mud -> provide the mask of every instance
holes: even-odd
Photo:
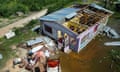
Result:
[[[108,38],[105,36],[98,36],[93,40],[91,40],[93,41],[89,43],[86,48],[82,49],[79,53],[75,53],[73,52],[69,54],[67,54],[61,53],[61,60],[62,72],[113,72],[115,71],[114,67],[112,70],[110,67],[111,63],[111,59],[107,56],[109,56],[109,51],[112,49],[119,49],[120,51],[119,47],[109,46],[104,46],[104,42],[111,41],[120,41],[120,39],[112,39]],[[118,33],[120,33],[119,29],[120,27],[118,23],[120,22],[119,18],[118,20],[111,19],[111,21],[107,22],[110,24],[107,24],[118,31]]]
[[[79,53],[75,53],[73,52],[67,55],[68,54],[61,53],[61,60],[62,72],[112,72],[114,71],[110,69],[110,65],[111,63],[110,59],[103,59],[108,56],[109,56],[109,52],[112,48],[113,47],[108,47],[104,46],[104,42],[105,40],[108,41],[103,37],[96,37],[96,39],[92,40],[92,42],[88,44],[86,48],[82,49]]]

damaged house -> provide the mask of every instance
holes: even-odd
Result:
[[[67,51],[65,50],[70,49],[76,52],[78,52],[83,48],[98,34],[103,28],[107,23],[108,22],[108,18],[112,15],[113,12],[106,9],[98,5],[94,4],[89,4],[91,5],[77,5],[72,7],[64,8],[62,9],[47,15],[40,18],[41,25],[42,31],[45,35],[47,35],[52,38],[56,41],[57,41],[58,45],[58,48],[62,49],[63,51]]]

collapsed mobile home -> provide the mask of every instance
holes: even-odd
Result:
[[[78,52],[88,44],[101,30],[102,32],[103,27],[107,24],[109,18],[113,13],[113,12],[102,7],[98,5],[94,4],[90,4],[88,5],[75,5],[72,7],[64,8],[62,9],[47,15],[40,18],[40,20],[42,31],[45,35],[47,35],[52,38],[56,41],[57,41],[58,45],[58,48],[62,48],[64,51],[68,49],[70,49],[76,52]]]

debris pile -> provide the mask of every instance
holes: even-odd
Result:
[[[56,48],[55,45],[49,38],[45,37],[40,37],[38,38],[33,39],[35,40],[30,40],[26,42],[26,44],[28,48],[25,50],[28,50],[28,52],[25,57],[21,58],[15,58],[13,61],[13,67],[14,69],[16,64],[17,65],[21,68],[24,68],[29,71],[36,72],[61,72],[59,71],[60,69],[60,63],[59,56],[56,51],[58,50],[53,48]]]
[[[108,26],[105,26],[103,29],[103,33],[105,33],[108,37],[118,39],[116,38],[120,38],[120,36],[115,30]]]

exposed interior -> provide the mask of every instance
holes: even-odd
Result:
[[[66,21],[63,25],[67,28],[71,30],[77,34],[79,34],[86,30],[87,29],[95,24],[100,21],[104,19],[102,18],[104,18],[109,15],[110,15],[110,13],[105,11],[102,9],[98,9],[95,7],[90,6],[86,5],[83,6],[77,6],[78,9],[80,7],[80,9],[77,13],[77,15],[70,19]]]

